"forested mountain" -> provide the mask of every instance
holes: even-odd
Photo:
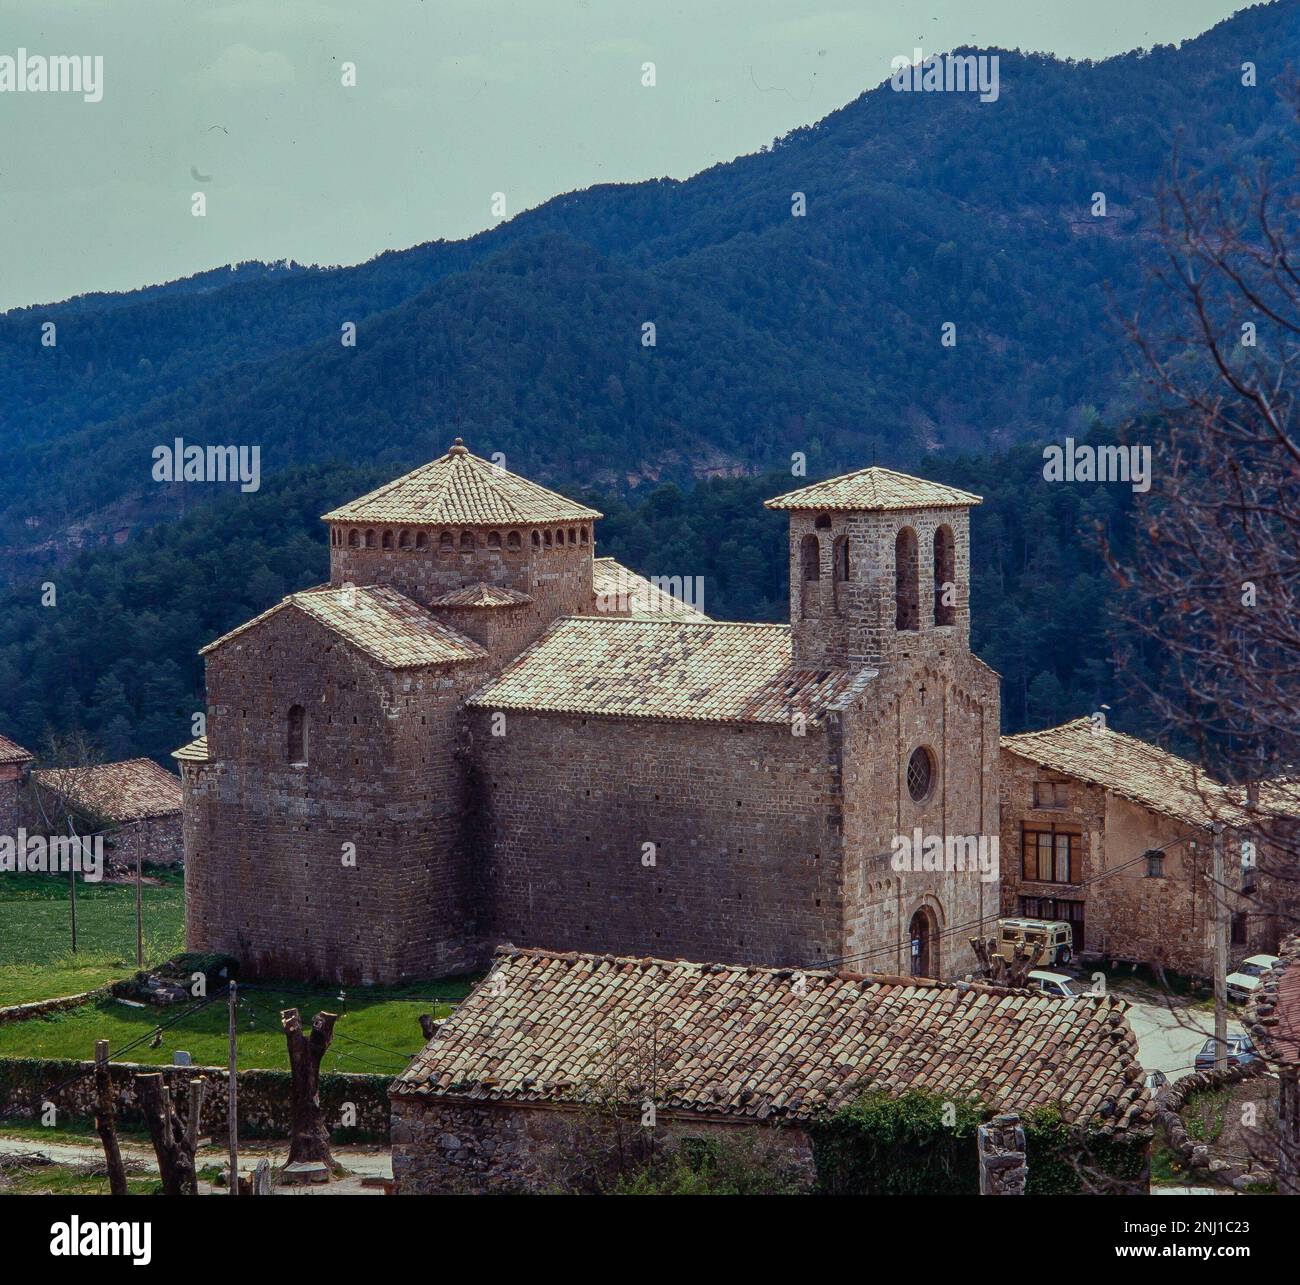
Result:
[[[1278,158],[1287,118],[1271,82],[1300,57],[1296,2],[1251,8],[1192,42],[1089,64],[1000,50],[1000,99],[988,105],[967,94],[901,94],[881,85],[820,122],[691,179],[599,187],[563,196],[463,243],[434,242],[343,270],[248,264],[121,296],[94,296],[0,316],[0,575],[21,577],[68,548],[130,533],[214,499],[208,486],[161,486],[149,480],[152,447],[173,441],[260,445],[265,473],[364,461],[388,476],[442,451],[454,426],[480,454],[503,450],[512,468],[568,489],[588,484],[617,495],[655,482],[786,468],[791,451],[807,452],[811,474],[878,461],[912,468],[923,455],[983,452],[1053,438],[1129,407],[1125,349],[1111,318],[1133,305],[1154,219],[1152,199],[1176,140],[1185,163],[1214,171],[1259,159]],[[1257,61],[1259,85],[1242,86],[1241,63]],[[358,324],[356,348],[340,344],[343,323]],[[42,322],[57,324],[57,345],[41,346]],[[942,323],[955,323],[956,347],[940,345]],[[805,194],[807,216],[792,217],[792,194]],[[1108,201],[1104,220],[1090,214],[1096,192]],[[655,347],[642,344],[644,323],[656,326]]]
[[[199,647],[294,591],[328,577],[328,545],[319,514],[385,479],[375,470],[339,467],[286,474],[252,497],[226,497],[176,522],[155,528],[124,547],[85,551],[55,574],[56,602],[45,607],[35,586],[0,592],[0,731],[36,749],[50,730],[86,729],[111,757],[143,753],[162,758],[190,737],[192,715],[205,707]],[[1145,731],[1140,709],[1128,709],[1109,662],[1115,589],[1096,552],[1098,526],[1123,551],[1129,539],[1131,491],[1124,486],[1044,484],[1040,450],[1019,446],[1005,455],[923,460],[924,475],[979,492],[986,501],[972,513],[973,645],[1003,676],[1003,717],[1008,731],[1040,726],[1110,705],[1115,726]],[[649,575],[703,577],[703,610],[718,619],[786,619],[787,517],[762,508],[762,500],[791,488],[790,472],[705,481],[688,491],[664,482],[633,501],[589,491],[581,497],[607,514],[597,526],[598,549]]]

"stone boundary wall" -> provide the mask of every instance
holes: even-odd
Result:
[[[392,1163],[399,1194],[543,1194],[566,1190],[569,1179],[586,1175],[609,1142],[593,1115],[550,1105],[432,1099],[418,1094],[393,1094],[392,1099]],[[747,1120],[721,1120],[660,1113],[656,1130],[660,1146],[669,1151],[687,1140],[706,1140],[748,1133],[767,1154],[779,1159],[804,1188],[810,1190],[817,1180],[811,1141],[802,1127],[789,1123],[767,1125]]]
[[[0,1058],[0,1116],[11,1112],[18,1117],[39,1118],[44,1101],[55,1103],[58,1121],[94,1118],[95,1108],[94,1060]],[[371,1074],[332,1073],[320,1076],[320,1097],[335,1142],[370,1140],[388,1143],[390,1111],[387,1093],[393,1077]],[[204,1135],[225,1138],[227,1127],[226,1071],[224,1067],[156,1065],[115,1062],[110,1064],[118,1122],[135,1125],[144,1123],[134,1084],[138,1074],[162,1072],[175,1093],[179,1090],[183,1114],[188,1080],[198,1076],[210,1081],[202,1112],[201,1130]],[[288,1071],[251,1069],[237,1072],[239,1133],[243,1137],[288,1137],[291,1106],[291,1077]],[[352,1128],[341,1125],[344,1104],[351,1102],[356,1107],[356,1123]]]
[[[111,987],[107,984],[99,988],[78,994],[36,1001],[0,1008],[0,1025],[26,1020],[79,1007],[109,994]]]
[[[1212,1182],[1240,1191],[1253,1184],[1273,1182],[1273,1173],[1210,1158],[1208,1144],[1198,1142],[1188,1134],[1181,1115],[1188,1098],[1197,1092],[1213,1090],[1265,1075],[1267,1069],[1258,1061],[1241,1066],[1231,1066],[1222,1071],[1195,1072],[1183,1077],[1157,1095],[1154,1102],[1157,1121],[1163,1128],[1169,1147],[1189,1169],[1200,1174]]]

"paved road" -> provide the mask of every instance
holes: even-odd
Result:
[[[1214,1030],[1213,1013],[1190,1007],[1171,1008],[1163,1002],[1130,999],[1129,1021],[1138,1040],[1140,1061],[1146,1070],[1161,1070],[1172,1081],[1192,1072],[1196,1054]],[[1244,1033],[1241,1024],[1229,1015],[1228,1035]]]

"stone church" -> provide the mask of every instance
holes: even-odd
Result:
[[[248,973],[377,984],[483,967],[496,945],[949,977],[972,967],[967,940],[998,915],[999,884],[973,869],[937,870],[897,860],[900,837],[998,835],[999,677],[969,651],[969,509],[980,497],[881,468],[868,468],[767,501],[789,520],[790,624],[716,622],[596,553],[596,512],[473,455],[458,441],[440,458],[327,515],[330,583],[294,594],[207,647],[207,735],[176,753],[183,774],[189,947],[238,955]]]

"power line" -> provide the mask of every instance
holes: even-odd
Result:
[[[1070,887],[1079,889],[1086,888],[1104,879],[1141,863],[1151,854],[1162,853],[1173,847],[1179,846],[1186,840],[1179,838],[1170,841],[1159,847],[1146,849],[1139,855]],[[899,942],[833,958],[807,966],[819,969],[835,967],[845,963],[873,958],[879,955],[896,954],[903,948]],[[987,921],[987,916],[954,926],[935,935],[939,941],[956,936],[981,926]]]
[[[114,1051],[110,1052],[110,1059],[121,1060],[123,1054],[130,1052],[141,1044],[200,1011],[212,1003],[220,996],[221,992],[217,995],[208,997],[165,1023],[158,1024],[145,1034]],[[40,1091],[40,1100],[46,1101],[66,1088],[94,1073],[95,1067],[93,1064]],[[19,1104],[15,1103],[0,1114],[0,1120],[6,1119],[18,1112]]]

